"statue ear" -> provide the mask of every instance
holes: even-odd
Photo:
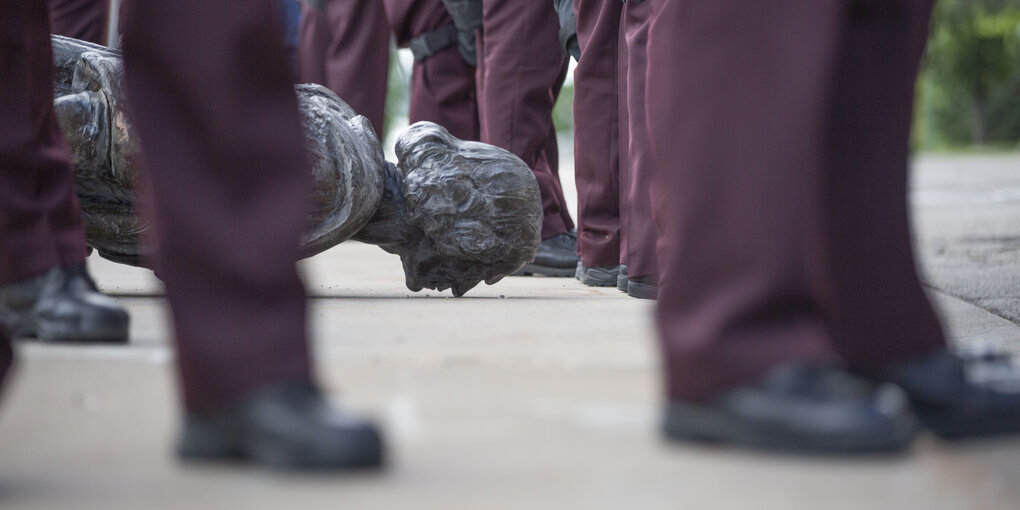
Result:
[[[420,121],[413,124],[398,137],[395,150],[398,160],[398,165],[405,176],[412,171],[421,167],[422,162],[435,156],[439,156],[444,152],[456,151],[460,140],[450,135],[448,131],[440,125],[427,121]]]

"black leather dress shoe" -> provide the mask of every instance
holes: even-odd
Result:
[[[629,296],[641,299],[649,299],[653,300],[657,299],[658,289],[656,275],[649,275],[645,276],[636,276],[628,278],[627,287],[627,293]]]
[[[622,292],[627,292],[628,278],[628,271],[626,265],[621,265],[619,275],[618,273],[617,281],[616,285],[618,290]]]
[[[12,337],[35,337],[42,341],[63,342],[103,342],[122,343],[128,340],[129,315],[111,298],[99,292],[94,282],[88,274],[84,264],[72,266],[54,268],[40,276],[26,281],[0,287],[0,324],[11,332]]]
[[[596,287],[611,287],[616,285],[621,265],[586,267],[579,262],[576,269],[575,277],[585,285]]]
[[[943,349],[931,354],[886,368],[878,375],[879,379],[897,384],[906,392],[916,413],[924,426],[943,438],[958,439],[1014,433],[1020,433],[1020,369],[1005,356],[982,356],[962,358]]]
[[[541,241],[534,261],[526,265],[514,274],[514,276],[522,276],[539,275],[561,277],[567,277],[574,276],[578,262],[576,232],[566,232]]]
[[[270,467],[284,469],[317,469],[374,467],[382,464],[384,451],[381,437],[372,424],[361,418],[340,410],[327,403],[318,390],[308,384],[280,384],[259,391],[228,408],[205,414],[190,413],[186,415],[183,429],[177,444],[177,454],[184,460],[216,460],[233,459],[246,460]]]
[[[835,369],[799,364],[785,364],[771,370],[760,382],[732,389],[705,403],[672,402],[668,405],[663,426],[666,436],[673,439],[718,441],[742,446],[798,452],[838,453],[902,451],[909,446],[917,430],[917,420],[910,410],[908,401],[902,390],[893,385],[876,385]]]

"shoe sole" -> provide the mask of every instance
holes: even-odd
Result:
[[[628,282],[626,291],[629,296],[634,298],[656,300],[658,292],[658,287],[653,285],[644,284],[629,280]]]
[[[662,432],[669,440],[724,443],[763,450],[810,454],[854,454],[877,453],[901,453],[908,449],[917,433],[918,427],[916,422],[906,421],[888,434],[872,436],[851,435],[837,436],[823,436],[798,434],[754,424],[737,422],[722,412],[700,406],[673,402],[669,407],[662,425]]]
[[[299,453],[295,453],[285,448],[280,448],[270,444],[255,445],[250,450],[248,458],[254,462],[273,469],[292,470],[364,469],[373,469],[384,465],[381,445],[377,435],[373,435],[351,440],[348,448],[340,455],[328,452],[308,451]]]
[[[511,275],[514,276],[531,276],[536,275],[554,277],[571,277],[575,276],[576,268],[563,268],[547,266],[543,266],[534,264],[527,264],[516,272]]]
[[[199,463],[235,462],[248,461],[273,469],[290,470],[363,469],[377,468],[385,464],[382,442],[378,434],[366,431],[348,439],[344,453],[305,450],[296,452],[293,447],[288,448],[271,441],[251,441],[252,444],[246,447],[242,438],[227,435],[215,427],[201,424],[197,422],[188,422],[184,433],[176,447],[176,454],[181,461]]]
[[[615,286],[615,281],[601,280],[597,278],[583,277],[579,279],[584,285],[594,287],[601,287],[606,288]]]
[[[578,271],[576,278],[582,283],[588,286],[595,287],[612,287],[616,285],[618,275],[614,273],[609,273],[601,271],[595,271],[589,270],[587,271]]]
[[[926,413],[918,410],[921,420],[922,426],[941,438],[947,440],[963,440],[992,437],[1010,434],[1016,434],[1020,429],[1020,411],[1010,414],[1002,414],[979,420],[975,419],[966,413]]]
[[[179,461],[191,464],[209,464],[250,462],[274,470],[299,471],[341,470],[371,470],[383,467],[385,463],[380,453],[368,448],[358,452],[353,452],[340,459],[336,458],[319,458],[315,459],[299,458],[290,453],[270,448],[255,449],[250,455],[233,451],[224,452],[220,455],[199,453],[178,449],[176,453]]]
[[[123,344],[128,342],[129,322],[112,327],[91,327],[74,324],[40,320],[30,316],[25,316],[15,322],[12,328],[12,338],[35,338],[41,342],[52,343],[96,343]]]

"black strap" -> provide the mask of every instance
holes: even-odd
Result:
[[[420,62],[444,49],[457,43],[458,37],[458,31],[455,25],[451,23],[433,31],[424,33],[412,39],[409,44],[409,48],[414,56],[415,61]]]
[[[577,34],[577,22],[576,17],[571,16],[561,28],[559,34],[559,40],[560,48],[565,56],[572,57],[579,61],[581,54]]]
[[[462,32],[472,32],[483,25],[483,11],[482,0],[441,0],[447,11],[459,30]]]

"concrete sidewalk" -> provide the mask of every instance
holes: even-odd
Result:
[[[133,313],[132,342],[128,347],[72,347],[19,343],[20,370],[12,377],[0,414],[0,509],[97,509],[357,508],[362,509],[782,509],[1020,509],[1020,438],[950,445],[924,436],[910,456],[842,459],[795,458],[740,452],[712,446],[679,446],[663,443],[655,433],[658,405],[658,360],[649,302],[631,299],[613,289],[588,288],[571,279],[508,278],[494,286],[476,288],[460,299],[436,292],[411,293],[404,286],[399,260],[373,247],[350,242],[305,262],[319,374],[337,397],[380,418],[391,446],[389,468],[378,474],[291,476],[229,465],[184,466],[169,454],[177,417],[165,303],[150,273],[93,258],[89,260],[103,289],[114,294]],[[1020,328],[1011,312],[1020,300],[1020,155],[998,157],[920,158],[912,195],[918,211],[918,245],[932,292],[955,342],[999,344],[1020,353]]]

